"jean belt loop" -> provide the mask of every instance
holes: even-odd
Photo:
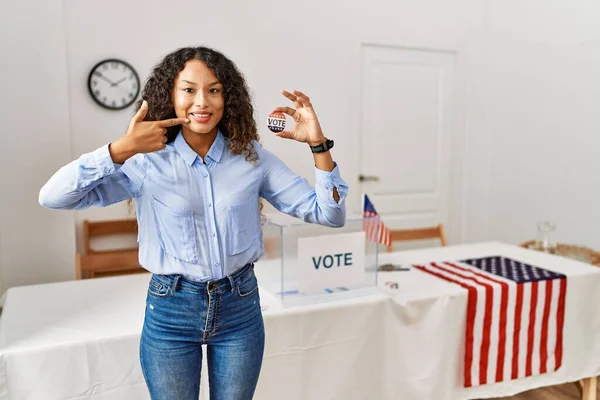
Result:
[[[173,293],[174,292],[177,291],[177,287],[180,279],[181,279],[181,275],[175,275],[172,285],[171,289]]]
[[[233,294],[235,284],[234,280],[231,274],[226,276],[228,277],[228,278],[230,282],[231,287],[231,291]]]

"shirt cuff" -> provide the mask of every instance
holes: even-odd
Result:
[[[106,176],[113,174],[121,168],[122,164],[115,164],[112,160],[109,150],[109,144],[108,144],[101,147],[93,152],[93,157],[97,168],[101,173],[101,175]]]
[[[334,169],[331,171],[325,171],[321,170],[315,166],[316,180],[316,184],[321,184],[325,186],[329,183],[338,179],[339,181],[340,177],[339,169],[336,162],[334,162]]]
[[[334,168],[331,172],[320,170],[315,165],[315,171],[316,179],[315,183],[317,195],[325,195],[325,198],[332,204],[342,204],[347,194],[347,185],[341,177],[337,163],[334,162]],[[333,197],[333,189],[337,188],[339,199],[337,203]]]

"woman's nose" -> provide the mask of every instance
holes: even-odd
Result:
[[[196,96],[195,99],[195,106],[197,106],[203,108],[207,106],[207,98],[204,92],[202,91],[198,91]]]

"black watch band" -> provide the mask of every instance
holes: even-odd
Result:
[[[334,141],[329,139],[325,142],[316,146],[309,146],[313,154],[314,153],[320,153],[325,152],[334,147]]]

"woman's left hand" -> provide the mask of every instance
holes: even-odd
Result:
[[[282,94],[294,103],[295,109],[290,107],[276,107],[272,111],[279,111],[291,116],[294,120],[294,126],[292,130],[285,130],[274,134],[279,137],[295,140],[302,143],[307,143],[312,146],[319,145],[326,141],[316,114],[308,96],[299,91],[293,90],[292,93],[282,90]]]

